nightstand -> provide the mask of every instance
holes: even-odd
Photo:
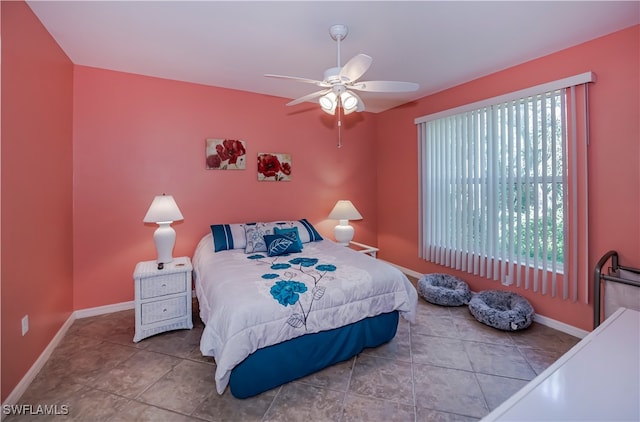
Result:
[[[353,241],[350,241],[349,244],[355,246],[355,249],[359,252],[368,254],[376,259],[376,255],[379,250],[379,248]]]
[[[158,270],[156,260],[140,262],[136,265],[134,273],[135,289],[135,333],[133,341],[137,342],[147,337],[167,331],[179,329],[193,329],[192,314],[192,266],[189,257],[179,257],[164,265],[164,269]]]

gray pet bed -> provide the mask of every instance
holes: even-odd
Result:
[[[459,306],[468,304],[472,294],[466,282],[450,274],[442,274],[435,273],[423,275],[418,281],[418,294],[427,301],[434,304],[445,306]]]
[[[469,309],[472,315],[480,322],[497,329],[508,331],[516,331],[526,328],[532,324],[534,314],[534,310],[531,304],[523,297],[517,294],[511,292],[495,290],[489,290],[476,293],[469,303]]]

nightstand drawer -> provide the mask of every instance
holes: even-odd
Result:
[[[185,292],[187,288],[187,278],[184,272],[162,275],[140,279],[140,289],[141,299],[145,299],[178,293]]]
[[[143,303],[141,306],[141,321],[143,325],[157,322],[179,317],[184,317],[187,313],[187,307],[186,298],[183,296],[165,300]]]

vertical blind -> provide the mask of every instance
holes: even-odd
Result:
[[[420,256],[429,261],[452,268],[545,294],[555,295],[559,287],[565,300],[571,292],[577,301],[577,247],[578,219],[576,157],[577,143],[575,85],[593,82],[594,74],[586,73],[581,75],[417,119],[420,168]]]

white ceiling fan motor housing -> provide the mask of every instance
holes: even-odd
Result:
[[[333,67],[326,70],[325,69],[324,76],[324,81],[330,84],[339,83],[341,82],[339,75],[341,68],[339,67]]]
[[[332,39],[337,41],[338,39],[343,40],[345,39],[348,33],[348,28],[346,25],[340,24],[335,24],[337,25],[332,25],[329,30]]]

